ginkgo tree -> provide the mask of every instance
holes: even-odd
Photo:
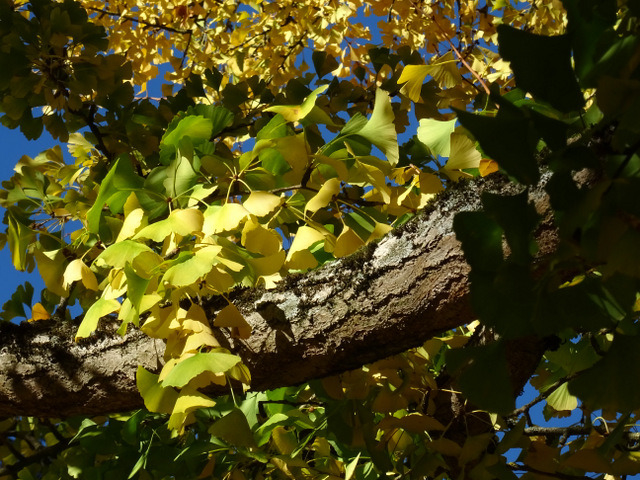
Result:
[[[1,478],[519,478],[581,478],[590,471],[605,479],[640,473],[637,376],[640,273],[637,189],[640,165],[636,104],[638,96],[638,8],[632,1],[538,1],[525,6],[503,1],[379,2],[113,2],[5,1],[0,7],[1,121],[32,139],[45,130],[69,148],[70,162],[56,146],[33,158],[22,156],[0,194],[6,229],[0,238],[9,248],[14,269],[39,273],[46,287],[37,296],[29,284],[20,287],[3,307],[0,391]],[[583,412],[573,425],[548,427],[541,422]],[[516,399],[529,381],[539,394],[516,409]],[[162,99],[148,93],[160,82]],[[542,419],[530,414],[542,405]]]

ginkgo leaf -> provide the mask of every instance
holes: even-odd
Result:
[[[173,129],[170,127],[162,138],[162,144],[167,145],[178,146],[179,141],[184,137],[187,136],[194,140],[206,140],[210,138],[213,130],[213,124],[212,120],[203,116],[190,115],[179,120]]]
[[[202,231],[204,220],[204,215],[200,210],[193,208],[188,209],[176,209],[165,219],[151,224],[139,231],[133,238],[147,238],[160,243],[172,234],[179,235],[183,237]]]
[[[340,191],[341,181],[337,178],[333,178],[326,181],[319,190],[307,203],[305,207],[305,213],[308,212],[314,213],[320,209],[326,207]]]
[[[121,305],[116,299],[110,299],[100,298],[88,309],[76,333],[75,338],[76,339],[89,337],[94,330],[96,330],[99,320],[103,317],[119,310]]]
[[[81,281],[85,288],[96,291],[98,290],[98,283],[95,275],[85,263],[80,259],[75,259],[69,263],[69,264],[65,270],[63,277],[63,286],[66,290],[74,282]]]
[[[463,175],[459,170],[475,168],[478,168],[482,157],[479,151],[475,148],[475,144],[464,134],[454,132],[451,136],[451,150],[449,159],[443,168],[444,173],[455,181]]]
[[[486,176],[492,173],[499,171],[499,167],[498,163],[490,159],[482,158],[479,165],[479,172],[482,177]]]
[[[158,375],[150,373],[144,367],[139,366],[136,373],[136,384],[146,408],[150,411],[168,414],[172,413],[178,397],[178,393],[175,389],[161,385],[158,380]]]
[[[139,276],[133,268],[128,263],[124,268],[127,284],[127,298],[131,303],[137,314],[140,313],[140,306],[143,298],[149,285],[150,281],[149,279]],[[138,321],[135,319],[134,323]]]
[[[208,208],[205,213],[205,218],[202,231],[207,235],[230,231],[237,228],[250,216],[250,212],[242,205],[237,203],[226,203],[221,206],[214,205]]]
[[[51,315],[41,303],[37,303],[32,306],[31,311],[31,318],[28,320],[29,322],[41,320],[46,320],[52,317]]]
[[[222,247],[218,245],[209,245],[202,248],[198,249],[194,255],[186,261],[176,264],[168,269],[162,279],[162,283],[167,283],[175,287],[179,287],[193,284],[209,273],[215,262],[218,261],[218,254],[222,251]]]
[[[347,480],[351,480],[354,474],[359,460],[361,455],[360,451],[357,456],[350,462],[345,466],[345,475],[344,479]]]
[[[215,437],[223,440],[231,445],[238,447],[244,447],[249,448],[255,446],[255,440],[251,428],[248,423],[246,415],[239,408],[234,408],[231,412],[215,422],[209,429],[208,432]]]
[[[302,104],[298,106],[294,105],[279,105],[266,108],[265,111],[279,113],[289,122],[298,122],[310,113],[315,105],[317,97],[327,89],[329,85],[324,85],[319,87],[306,97]]]
[[[353,230],[348,227],[345,227],[340,235],[337,237],[333,252],[334,256],[338,258],[349,255],[354,252],[359,248],[364,245],[364,241]]]
[[[249,338],[251,334],[252,329],[235,305],[230,304],[219,311],[214,322],[214,326],[219,327],[225,327],[232,328],[232,335],[241,338]]]
[[[570,394],[568,388],[568,383],[564,383],[547,397],[547,404],[556,411],[572,411],[578,407],[578,398]]]
[[[68,290],[63,287],[63,277],[65,266],[65,257],[63,249],[56,250],[45,252],[36,249],[35,256],[37,264],[38,272],[48,290],[57,295],[63,297],[68,296]]]
[[[162,382],[162,386],[183,387],[194,377],[206,371],[214,373],[223,373],[241,361],[240,357],[231,354],[218,351],[204,353],[198,353],[176,364],[166,377]]]
[[[271,213],[284,203],[285,199],[284,197],[277,196],[271,193],[262,191],[253,191],[243,203],[243,206],[252,214],[258,217],[262,217]]]
[[[449,52],[430,65],[409,65],[405,66],[398,81],[398,85],[404,83],[401,89],[401,92],[415,102],[419,101],[422,87],[425,79],[429,75],[444,88],[451,88],[460,84],[461,76],[459,71],[456,65],[457,61],[453,57],[453,53]]]
[[[252,220],[246,222],[242,231],[241,241],[247,250],[267,256],[277,253],[282,248],[281,237],[275,230],[265,228],[256,221],[250,221]]]
[[[94,261],[95,265],[100,266],[107,265],[116,268],[123,268],[128,263],[132,263],[137,256],[145,252],[154,253],[149,246],[133,240],[123,240],[107,247]]]
[[[401,74],[397,82],[399,85],[404,83],[401,89],[401,92],[416,103],[420,98],[421,89],[427,75],[429,75],[431,69],[429,65],[406,65],[403,69]]]
[[[355,133],[365,138],[380,149],[385,155],[388,161],[392,166],[396,165],[399,159],[399,147],[397,141],[397,135],[394,122],[394,114],[388,94],[383,90],[379,88],[376,92],[374,108],[371,117],[365,125],[360,129],[350,133]]]
[[[317,266],[317,260],[309,250],[312,245],[325,239],[324,235],[314,228],[307,226],[302,226],[297,231],[287,255],[286,261],[288,268],[298,270],[305,270]]]
[[[456,119],[447,121],[443,121],[432,119],[421,119],[417,131],[418,139],[427,146],[436,158],[439,156],[450,157],[451,135],[455,131]]]
[[[375,226],[370,235],[367,241],[375,240],[382,237],[394,229],[390,225],[375,221]]]
[[[132,191],[142,187],[143,183],[143,179],[136,174],[133,169],[132,163],[129,157],[125,155],[121,155],[114,163],[112,167],[102,181],[96,198],[93,205],[86,214],[87,228],[91,233],[99,233],[102,211],[105,204],[109,207],[112,212],[120,212]]]
[[[11,259],[16,270],[23,271],[27,268],[27,249],[35,238],[35,233],[26,225],[14,217],[10,210],[7,214],[8,223],[7,234],[10,252],[11,252]]]
[[[117,238],[115,244],[123,240],[133,237],[138,230],[145,226],[143,223],[144,214],[144,210],[141,208],[136,208],[127,215],[126,216]]]

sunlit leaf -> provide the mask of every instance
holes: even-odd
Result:
[[[101,318],[117,311],[120,309],[120,302],[114,299],[110,299],[100,298],[88,309],[76,333],[75,338],[76,339],[89,337],[93,331],[95,331]]]
[[[76,259],[71,261],[65,270],[63,277],[63,288],[68,288],[74,282],[81,281],[85,288],[96,291],[98,288],[98,283],[95,275],[81,259]]]
[[[32,306],[31,313],[31,319],[28,320],[31,321],[46,320],[52,317],[50,314],[41,303],[37,303]]]
[[[197,209],[192,208],[190,209],[176,209],[165,219],[148,225],[138,232],[133,238],[147,238],[157,242],[161,242],[171,234],[185,236],[202,231],[204,220],[203,213]]]
[[[451,136],[455,129],[456,120],[455,118],[448,121],[443,121],[432,119],[421,119],[417,132],[418,139],[428,147],[435,157],[440,156],[449,157],[450,153],[450,149],[452,141]]]
[[[224,373],[241,360],[238,356],[227,353],[219,352],[209,352],[207,353],[198,353],[178,363],[170,372],[162,382],[163,387],[183,387],[194,377],[205,371],[216,373]]]
[[[305,212],[309,212],[314,213],[322,208],[326,207],[340,191],[341,181],[337,178],[333,178],[328,180],[322,185],[320,189],[307,203],[305,207]]]
[[[295,122],[299,121],[308,115],[312,110],[315,104],[317,97],[327,89],[329,85],[324,85],[314,90],[311,94],[309,94],[301,105],[297,106],[293,105],[279,105],[266,108],[265,111],[274,112],[280,114],[289,122]]]

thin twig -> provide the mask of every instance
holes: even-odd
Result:
[[[446,40],[449,44],[452,49],[459,60],[467,69],[479,82],[482,86],[487,95],[491,94],[490,90],[485,82],[479,75],[466,61],[459,51],[453,43],[448,37],[444,30],[439,24],[434,16],[430,17],[436,25],[442,32]]]

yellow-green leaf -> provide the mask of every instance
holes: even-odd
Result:
[[[104,316],[120,310],[120,303],[114,299],[110,299],[100,298],[88,309],[80,325],[76,334],[75,339],[84,338],[88,337],[97,327],[99,320]]]
[[[227,353],[215,351],[206,353],[198,353],[178,363],[173,368],[162,382],[163,387],[183,387],[193,378],[206,371],[218,374],[224,373],[240,361],[240,357]]]
[[[279,105],[266,108],[265,111],[270,112],[279,113],[289,122],[298,122],[310,113],[315,105],[316,100],[319,94],[323,93],[328,87],[328,85],[323,85],[315,90],[307,96],[301,105]]]
[[[131,263],[135,260],[137,256],[144,252],[154,253],[148,246],[136,241],[127,239],[116,243],[108,247],[95,259],[95,265],[100,266],[107,265],[119,269],[123,268],[127,263]]]
[[[179,235],[183,237],[189,235],[202,231],[204,219],[203,212],[194,208],[188,209],[178,209],[173,211],[166,219],[150,224],[138,232],[133,238],[147,238],[157,242],[161,242],[171,234]]]
[[[297,231],[286,258],[286,263],[288,268],[296,270],[304,270],[316,267],[317,261],[309,249],[312,245],[320,241],[324,241],[324,235],[314,228],[307,226],[302,226]]]
[[[376,94],[374,108],[371,117],[364,127],[355,133],[367,139],[381,150],[385,155],[388,161],[392,166],[396,165],[399,159],[399,147],[397,141],[397,135],[394,122],[394,114],[388,94],[383,89],[377,89]]]
[[[136,375],[136,382],[138,390],[143,399],[145,406],[148,411],[168,414],[172,413],[179,393],[175,389],[168,387],[163,387],[158,380],[158,376],[149,372],[143,367],[139,365]]]
[[[451,149],[449,159],[443,169],[445,174],[455,181],[463,175],[459,170],[465,169],[478,168],[482,157],[479,151],[475,148],[475,144],[465,134],[454,132],[451,136]]]
[[[456,118],[448,121],[443,121],[432,119],[421,119],[417,131],[417,136],[420,141],[427,146],[435,157],[441,156],[450,157],[451,135],[455,131]]]
[[[227,203],[222,206],[213,205],[208,208],[205,213],[205,220],[202,229],[204,233],[208,235],[231,231],[237,228],[249,217],[250,213],[243,205],[235,203]]]

